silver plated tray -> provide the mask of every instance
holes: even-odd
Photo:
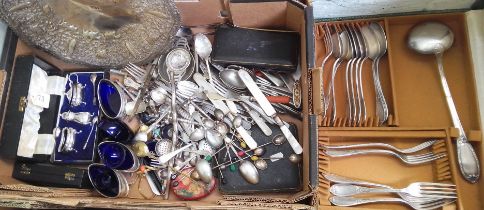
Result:
[[[2,0],[0,7],[0,16],[17,34],[22,40],[63,60],[68,62],[101,67],[118,67],[123,66],[130,62],[141,64],[148,63],[170,48],[177,30],[180,26],[180,17],[173,0],[38,0],[34,1],[28,0]]]

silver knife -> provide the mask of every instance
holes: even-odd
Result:
[[[289,143],[296,154],[301,154],[303,150],[301,146],[289,129],[278,116],[274,108],[259,88],[250,75],[247,71],[243,70],[238,70],[238,74],[240,78],[244,83],[259,104],[263,110],[267,115],[272,117],[279,126],[284,135]]]

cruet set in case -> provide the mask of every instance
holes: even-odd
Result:
[[[88,163],[93,161],[94,157],[94,148],[97,130],[97,126],[99,119],[99,108],[96,93],[97,85],[104,76],[104,72],[76,72],[67,74],[66,79],[67,79],[65,93],[60,103],[56,128],[53,133],[56,140],[56,146],[51,158],[52,162],[69,163]]]

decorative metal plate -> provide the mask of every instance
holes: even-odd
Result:
[[[123,66],[130,62],[141,64],[149,62],[172,47],[174,37],[180,25],[180,17],[173,0],[34,0],[2,0],[0,7],[0,16],[17,34],[21,39],[29,44],[48,52],[57,57],[68,62],[101,67],[118,67]]]

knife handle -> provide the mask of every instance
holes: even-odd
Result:
[[[287,140],[290,145],[296,154],[300,154],[304,151],[303,150],[301,146],[297,140],[293,135],[287,126],[283,125],[281,125],[280,128]]]
[[[266,97],[269,101],[269,102],[273,103],[290,104],[291,100],[290,97],[286,96],[266,96]]]
[[[278,116],[274,116],[274,120],[276,121],[280,128],[287,140],[290,145],[296,154],[301,154],[303,151],[302,147],[289,129],[284,123]]]

